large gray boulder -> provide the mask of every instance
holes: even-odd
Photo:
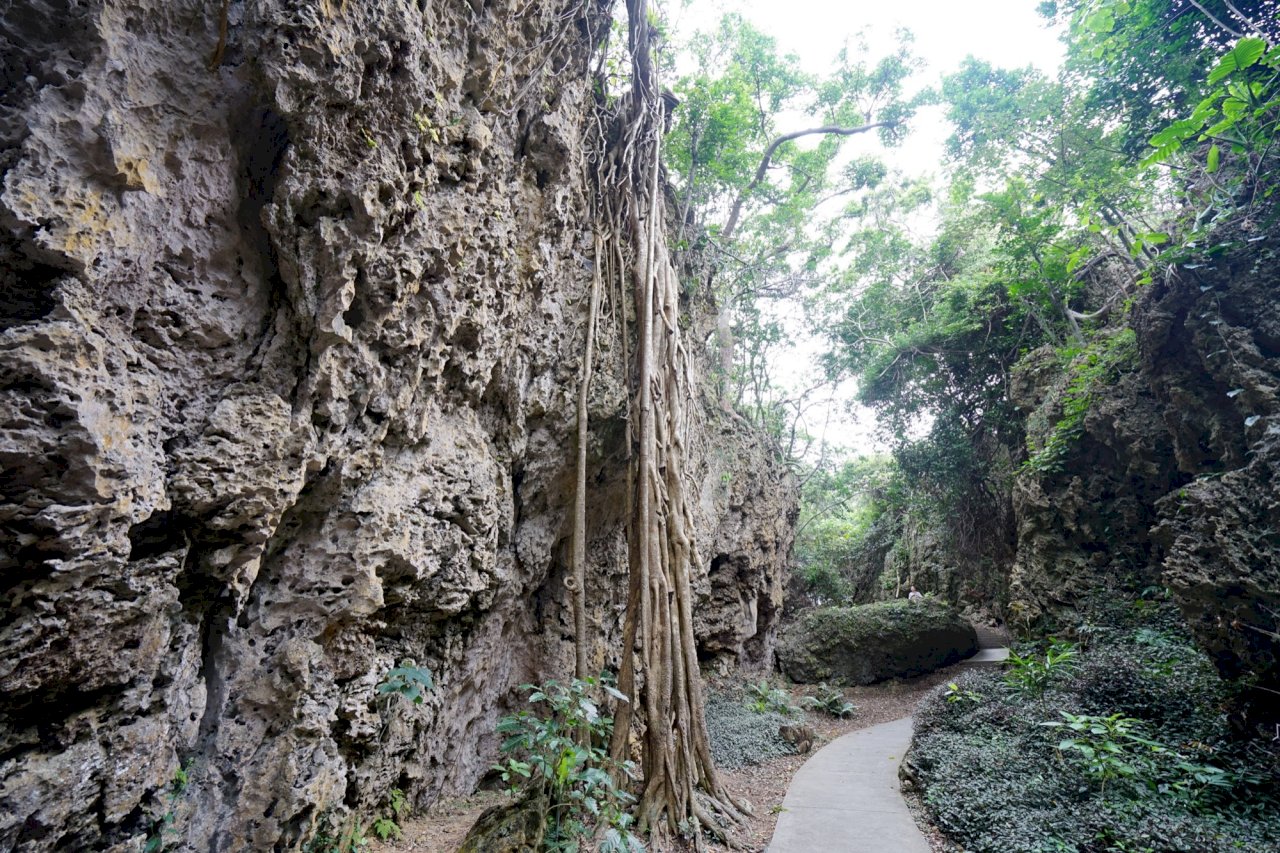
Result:
[[[778,658],[782,671],[792,680],[801,683],[825,682],[854,685],[868,684],[892,678],[924,674],[967,657],[977,650],[975,629],[950,606],[931,600],[914,603],[898,600],[851,607],[834,607],[811,610],[785,629],[778,650]]]

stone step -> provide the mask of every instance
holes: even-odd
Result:
[[[988,625],[975,625],[974,626],[978,641],[979,648],[1000,648],[1008,646],[1011,638],[1005,629]]]
[[[998,648],[982,648],[974,655],[960,662],[966,664],[995,666],[1000,664],[1007,660],[1009,655],[1009,649],[1004,647]]]

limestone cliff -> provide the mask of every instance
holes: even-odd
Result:
[[[421,0],[196,3],[192,0],[47,0],[7,7],[0,22],[4,61],[0,129],[0,457],[0,572],[7,599],[0,621],[0,850],[138,849],[172,811],[166,842],[182,850],[281,850],[303,838],[326,809],[370,810],[398,786],[420,805],[475,784],[491,760],[493,726],[519,683],[570,671],[567,563],[574,410],[592,262],[585,140],[600,127],[592,67],[609,21],[607,4]],[[708,404],[691,440],[704,574],[697,579],[699,638],[705,658],[757,664],[769,660],[794,515],[794,489],[765,442]],[[597,664],[614,664],[625,574],[625,343],[616,321],[604,323],[591,405],[589,595]],[[438,685],[421,707],[377,702],[375,685],[404,657],[432,669]],[[179,765],[189,767],[190,783],[172,806],[165,797]]]
[[[1163,268],[1138,297],[1128,326],[1136,348],[1132,360],[1092,387],[1090,405],[1063,466],[1049,473],[1022,472],[1012,490],[1018,523],[1018,553],[1012,569],[1012,594],[1017,615],[1030,620],[1072,609],[1092,590],[1122,584],[1136,591],[1147,585],[1168,586],[1202,646],[1211,654],[1223,675],[1266,688],[1254,697],[1256,719],[1274,718],[1274,702],[1266,691],[1280,689],[1280,463],[1280,311],[1275,298],[1276,239],[1258,230],[1216,234],[1215,253]],[[1072,373],[1038,369],[1045,355],[1025,361],[1017,394],[1041,433],[1062,417],[1063,390]]]
[[[1033,444],[1043,446],[1063,421],[1063,403],[1072,389],[1086,398],[1088,406],[1077,428],[1067,437],[1061,458],[1041,469],[1025,465],[1012,482],[1012,497],[1017,526],[1017,550],[1010,573],[1012,607],[1009,615],[1015,624],[1028,624],[1047,616],[1052,619],[1084,602],[1093,590],[1118,584],[1135,592],[1160,582],[1158,565],[1153,559],[1150,529],[1156,519],[1154,503],[1180,480],[1172,465],[1171,445],[1160,416],[1161,406],[1138,370],[1137,344],[1131,331],[1116,329],[1102,334],[1096,344],[1063,368],[1050,348],[1040,349],[1023,360],[1013,389],[1016,403],[1026,413]],[[1090,362],[1119,352],[1116,364],[1088,380],[1080,378]]]
[[[1152,533],[1164,582],[1170,586],[1193,631],[1224,674],[1265,688],[1252,697],[1257,718],[1280,719],[1273,691],[1280,690],[1280,305],[1277,301],[1276,264],[1280,241],[1272,234],[1246,228],[1219,236],[1231,250],[1207,259],[1207,264],[1189,264],[1158,282],[1139,306],[1134,323],[1144,348],[1142,370],[1163,407],[1161,419],[1171,442],[1177,474],[1186,484],[1164,494],[1156,503],[1157,521]]]

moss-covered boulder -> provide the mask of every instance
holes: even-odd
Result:
[[[868,684],[894,677],[921,675],[965,658],[977,650],[975,629],[951,607],[936,601],[927,599],[917,603],[897,600],[852,607],[833,607],[809,611],[785,629],[777,654],[782,671],[792,680],[801,683],[827,682],[852,685]]]
[[[470,831],[459,849],[459,853],[534,853],[542,849],[545,831],[546,816],[551,804],[545,792],[538,791],[520,799],[489,808],[480,817]]]

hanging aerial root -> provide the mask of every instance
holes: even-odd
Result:
[[[689,355],[681,340],[678,279],[667,248],[665,201],[659,176],[664,119],[654,67],[649,55],[650,28],[646,0],[627,0],[632,73],[632,90],[619,101],[615,128],[601,134],[594,158],[600,237],[595,264],[621,325],[624,354],[632,382],[628,405],[628,502],[630,570],[618,688],[632,700],[617,709],[611,752],[619,760],[629,758],[633,733],[640,733],[644,782],[636,812],[636,828],[658,839],[698,827],[731,847],[741,848],[729,831],[742,824],[750,810],[723,787],[711,756],[693,625],[692,571],[702,568],[688,496],[696,490],[687,480],[685,457],[694,389]],[[634,306],[633,335],[628,334],[627,304]],[[704,849],[701,831],[694,833],[696,849]]]

